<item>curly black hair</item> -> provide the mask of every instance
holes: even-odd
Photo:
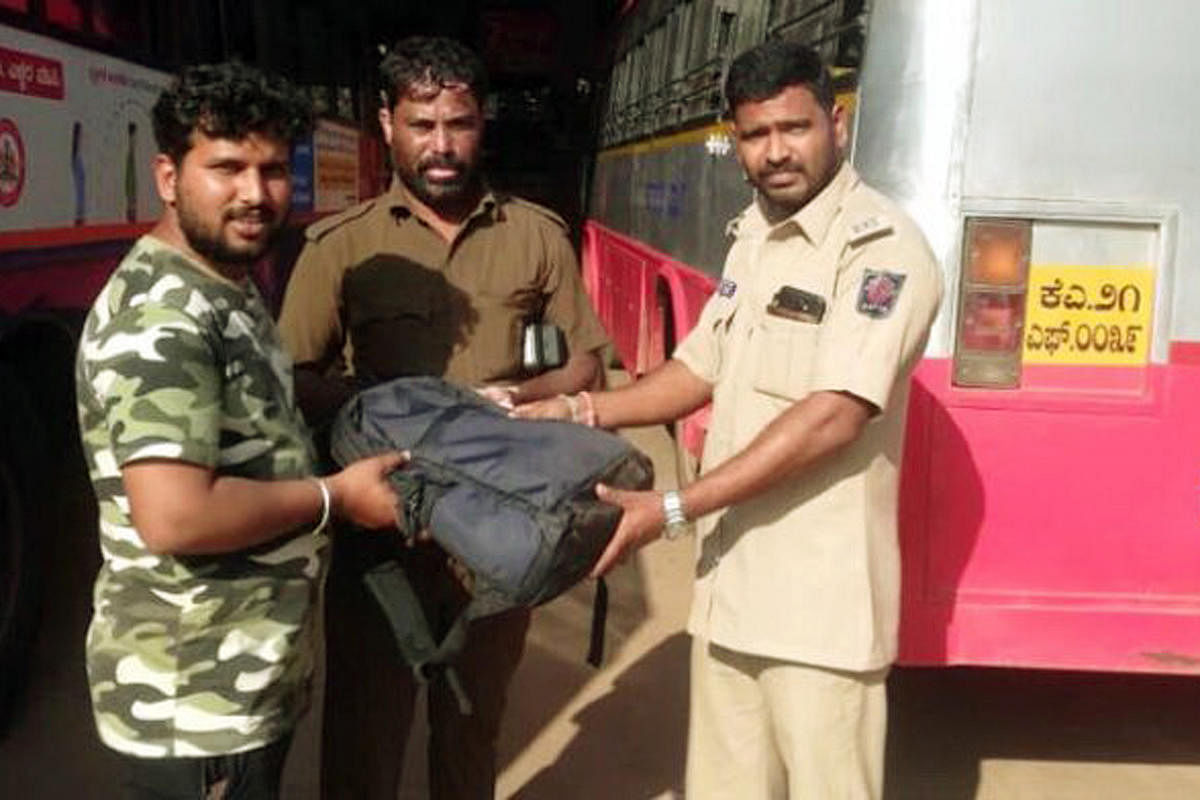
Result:
[[[155,103],[152,112],[155,139],[160,150],[178,164],[192,146],[191,136],[194,130],[215,138],[241,139],[252,133],[264,134],[285,141],[291,146],[313,129],[314,117],[311,103],[299,89],[282,77],[271,75],[243,63],[233,61],[221,63],[191,66],[183,69]]]
[[[774,97],[787,88],[796,85],[807,87],[826,111],[832,110],[834,102],[834,93],[830,74],[817,53],[812,49],[799,43],[776,39],[767,41],[738,55],[730,65],[724,89],[729,112],[733,113],[738,106],[746,102],[757,102]]]
[[[388,53],[379,66],[388,109],[394,108],[399,98],[415,88],[434,87],[465,87],[482,107],[488,88],[488,78],[482,61],[477,54],[460,42],[446,37],[412,36],[400,40]]]

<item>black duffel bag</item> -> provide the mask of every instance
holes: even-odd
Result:
[[[421,680],[430,678],[432,668],[450,663],[462,646],[468,621],[518,606],[536,606],[557,596],[585,577],[613,536],[622,510],[595,498],[597,482],[628,489],[648,489],[654,481],[650,460],[615,434],[567,422],[511,419],[504,410],[469,390],[430,376],[395,379],[357,394],[340,410],[332,431],[332,454],[341,465],[391,449],[411,452],[410,464],[389,477],[398,495],[398,525],[405,536],[415,537],[425,531],[469,572],[471,600],[445,637],[435,642],[402,568],[393,561],[371,570],[365,580],[387,615],[403,654]],[[598,663],[605,591],[600,583],[590,660]]]

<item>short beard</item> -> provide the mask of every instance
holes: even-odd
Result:
[[[237,218],[236,214],[224,213],[215,230],[191,213],[186,203],[180,201],[177,205],[177,213],[180,229],[189,247],[214,265],[224,265],[236,267],[251,266],[260,260],[274,245],[283,229],[288,213],[278,215],[266,210],[260,211],[268,231],[261,241],[244,250],[230,247],[222,236],[222,228],[225,223]]]
[[[839,156],[826,171],[811,181],[807,192],[799,197],[791,197],[773,198],[770,191],[762,186],[772,173],[781,170],[764,170],[748,180],[754,187],[762,201],[766,217],[773,224],[788,218],[803,209],[827,187],[842,165],[843,159]],[[807,177],[811,177],[807,171],[802,172]]]
[[[452,165],[461,169],[461,178],[451,183],[431,183],[426,181],[421,170],[430,164],[421,165],[414,173],[404,169],[396,169],[398,176],[408,190],[425,205],[436,210],[452,208],[471,199],[478,185],[478,171],[474,168],[457,162]]]

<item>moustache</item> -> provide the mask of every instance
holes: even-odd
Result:
[[[803,174],[804,170],[799,165],[795,165],[788,163],[783,165],[768,167],[763,169],[758,172],[759,176],[765,178],[780,174]]]
[[[272,209],[265,207],[249,207],[251,208],[237,209],[233,210],[226,213],[225,217],[227,221],[247,221],[256,222],[267,224],[274,222],[278,215]]]
[[[422,161],[418,164],[418,168],[422,171],[435,168],[443,168],[454,169],[460,171],[465,171],[466,167],[465,163],[458,159],[439,156],[434,156]]]

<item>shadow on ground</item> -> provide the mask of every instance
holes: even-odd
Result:
[[[686,733],[688,637],[681,632],[661,642],[619,675],[611,691],[595,700],[570,719],[578,729],[556,761],[532,777],[513,797],[517,800],[552,800],[570,796],[574,800],[609,800],[613,798],[649,798],[681,790]]]
[[[1200,685],[1198,677],[974,668],[897,668],[889,680],[890,715],[885,792],[887,800],[969,800],[981,796],[981,770],[986,761],[1067,763],[1078,766],[1072,771],[1043,768],[1038,783],[1021,788],[1021,798],[1106,797],[1200,797],[1200,774],[1166,774],[1163,765],[1200,766]],[[1094,769],[1090,779],[1085,772],[1092,765],[1130,767],[1119,774],[1110,769]],[[1021,787],[1009,777],[1002,782],[1007,786]],[[986,796],[1007,796],[999,790]]]

